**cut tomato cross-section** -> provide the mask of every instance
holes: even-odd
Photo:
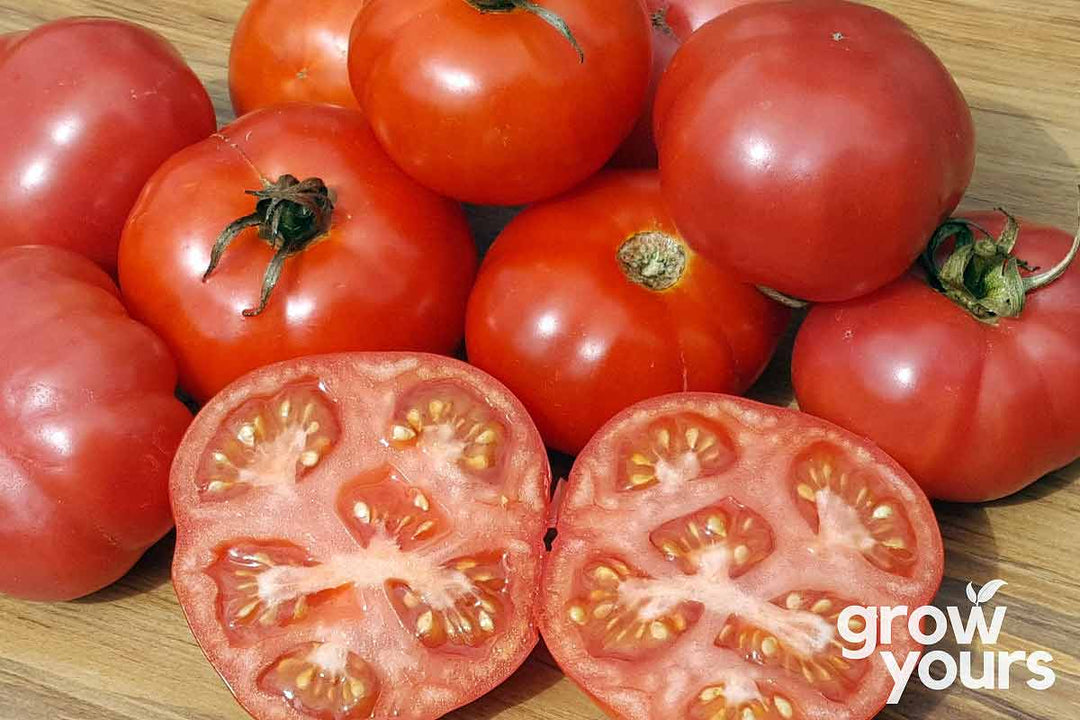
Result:
[[[893,680],[880,654],[861,660],[846,657],[843,650],[856,647],[843,639],[836,623],[847,606],[921,606],[933,599],[942,577],[942,541],[928,501],[908,475],[876,447],[825,422],[797,412],[719,395],[681,394],[646,401],[620,414],[603,428],[576,461],[558,511],[558,535],[545,569],[541,628],[548,645],[559,665],[612,715],[629,720],[869,720],[885,704]],[[902,656],[917,647],[901,620],[893,623],[891,642],[881,646]]]
[[[518,401],[487,376],[454,360],[411,354],[356,354],[299,360],[271,367],[243,378],[207,405],[185,439],[173,468],[171,487],[178,531],[173,583],[197,640],[241,704],[259,720],[432,720],[488,691],[518,667],[536,642],[535,615],[546,528],[549,469],[539,436]]]

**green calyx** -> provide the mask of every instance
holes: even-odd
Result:
[[[1020,232],[1020,224],[1011,214],[999,209],[1005,215],[1006,225],[999,238],[971,221],[956,218],[948,220],[936,231],[921,258],[932,285],[979,320],[993,322],[1000,318],[1016,318],[1023,312],[1027,294],[1056,281],[1068,268],[1080,249],[1080,230],[1076,236],[1070,250],[1062,260],[1053,267],[1040,272],[1012,254]],[[939,263],[940,250],[946,241],[955,237],[954,247],[943,263]]]
[[[585,58],[583,50],[579,44],[570,28],[560,15],[529,0],[464,0],[481,13],[508,13],[518,11],[523,11],[534,15],[548,24],[562,35],[570,44],[578,55],[579,62],[584,63]]]
[[[257,199],[255,212],[231,222],[217,238],[213,247],[209,265],[203,276],[203,282],[208,281],[229,245],[244,229],[257,226],[259,237],[268,243],[275,252],[265,272],[258,308],[243,310],[244,317],[255,316],[263,312],[279,279],[284,262],[288,258],[302,252],[329,230],[334,206],[332,194],[320,178],[311,178],[301,181],[287,173],[274,182],[264,181],[264,189],[245,191]]]

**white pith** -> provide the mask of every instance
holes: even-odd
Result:
[[[631,607],[639,603],[638,616],[644,620],[657,619],[673,612],[683,602],[698,602],[705,606],[707,612],[720,616],[737,615],[742,621],[763,629],[792,651],[808,657],[824,651],[834,639],[837,629],[825,619],[811,612],[781,608],[764,599],[746,592],[730,581],[728,572],[731,562],[731,551],[725,546],[720,545],[704,549],[699,556],[699,571],[692,575],[678,575],[656,579],[629,578],[619,586],[620,601]]]
[[[396,541],[380,530],[372,539],[367,548],[353,553],[339,554],[314,567],[276,566],[258,575],[258,594],[260,599],[270,607],[301,597],[332,589],[348,586],[359,588],[378,588],[391,579],[406,582],[433,610],[444,610],[453,607],[455,600],[471,593],[477,588],[464,572],[438,565],[429,557],[401,550]]]
[[[673,491],[680,487],[687,479],[691,479],[698,476],[700,472],[700,461],[696,453],[692,451],[687,451],[680,456],[677,462],[672,462],[662,459],[658,460],[655,467],[656,478],[664,488]]]
[[[872,549],[877,542],[859,516],[857,511],[841,496],[830,489],[824,488],[816,491],[815,500],[819,521],[818,541],[822,547],[848,548],[861,553]]]
[[[308,433],[299,428],[290,428],[271,440],[258,443],[253,450],[254,455],[250,463],[237,468],[237,482],[244,483],[257,487],[269,487],[281,490],[288,490],[295,486],[298,474],[297,466],[305,450]]]

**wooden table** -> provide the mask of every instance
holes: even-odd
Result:
[[[166,539],[117,585],[81,602],[47,606],[0,599],[0,720],[242,720],[246,718],[197,648],[183,620],[168,580],[172,541]],[[897,13],[917,29],[956,74],[974,110],[979,136],[979,161],[968,204],[979,207],[1000,204],[1031,218],[1073,227],[1080,151],[1080,0],[877,0],[873,3]],[[1009,692],[972,692],[959,687],[934,693],[913,682],[900,705],[882,712],[881,719],[1075,720],[1080,714],[1080,473],[1078,462],[1012,498],[983,506],[937,506],[947,546],[947,573],[939,604],[964,606],[964,585],[1002,578],[1009,583],[994,600],[1010,607],[998,650],[1050,650],[1057,684],[1046,692],[1031,691],[1019,680]],[[116,15],[153,26],[175,42],[208,86],[222,122],[230,120],[225,66],[232,27],[244,7],[241,0],[0,0],[0,32],[29,27],[43,21],[74,14]],[[563,676],[541,650],[511,680],[478,702],[451,715],[457,720],[597,720],[603,716]],[[787,352],[782,351],[754,395],[780,404],[792,401],[786,368]]]

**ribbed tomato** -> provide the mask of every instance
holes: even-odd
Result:
[[[174,396],[177,370],[164,345],[150,330],[131,319],[121,304],[117,287],[100,267],[70,250],[41,246],[0,249],[0,303],[7,313],[0,330],[0,473],[0,593],[33,600],[67,600],[89,594],[119,579],[172,525],[167,488],[171,457],[192,416]]]

